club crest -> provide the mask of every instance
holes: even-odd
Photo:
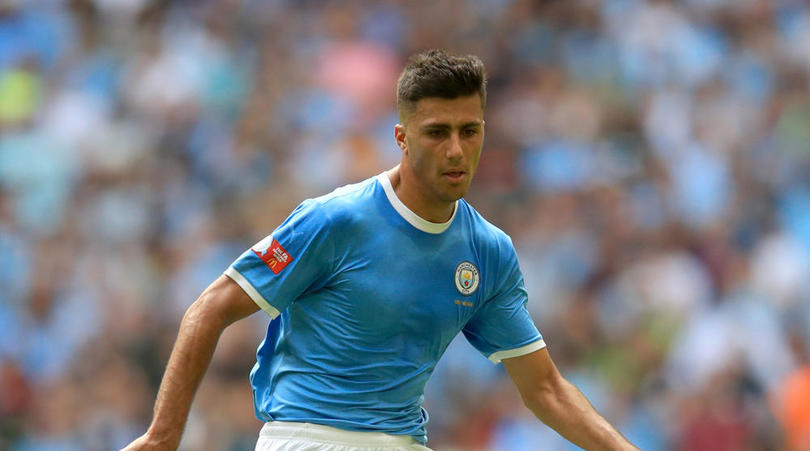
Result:
[[[480,280],[479,270],[470,262],[464,261],[457,266],[455,273],[455,284],[459,292],[463,295],[467,296],[472,294],[477,290]]]

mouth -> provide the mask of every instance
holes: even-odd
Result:
[[[443,172],[443,177],[447,178],[450,182],[454,183],[458,183],[462,181],[466,175],[466,171],[460,170],[452,170]]]

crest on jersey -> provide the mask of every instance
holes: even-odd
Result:
[[[467,261],[463,261],[457,267],[455,273],[455,283],[456,287],[461,294],[467,296],[473,294],[479,286],[480,278],[479,272],[475,265]]]

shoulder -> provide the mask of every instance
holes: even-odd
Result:
[[[508,234],[485,218],[473,207],[462,198],[459,202],[459,212],[465,216],[469,224],[472,236],[478,245],[501,252],[513,250],[513,246],[511,238]]]
[[[376,185],[376,178],[372,177],[361,182],[350,184],[337,188],[331,192],[315,198],[309,199],[304,202],[311,210],[317,210],[317,214],[321,215],[324,219],[334,225],[347,222],[351,222],[364,213],[373,202],[373,196]]]

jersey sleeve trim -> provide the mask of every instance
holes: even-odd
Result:
[[[229,266],[224,272],[224,274],[236,282],[255,303],[266,313],[273,319],[277,317],[280,313],[276,308],[269,304],[266,300],[251,284],[247,279],[232,266]]]
[[[503,359],[516,357],[528,354],[546,347],[546,342],[542,339],[541,339],[517,348],[495,352],[487,358],[495,364],[500,363]]]

